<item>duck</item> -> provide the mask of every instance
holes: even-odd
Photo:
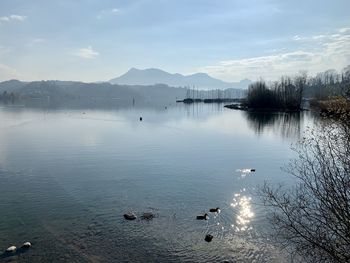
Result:
[[[11,246],[7,248],[6,251],[6,252],[10,253],[15,252],[17,248],[15,247],[17,246]]]
[[[208,214],[206,213],[203,215],[199,215],[195,218],[198,220],[207,220],[208,218]]]
[[[28,249],[29,248],[32,246],[30,242],[24,242],[21,247],[22,248]]]
[[[156,216],[154,214],[149,212],[145,212],[141,217],[141,219],[150,220],[154,218]]]
[[[209,234],[208,233],[205,237],[205,241],[207,242],[211,242],[213,238],[213,236]]]
[[[134,220],[138,217],[134,214],[135,213],[129,212],[123,215],[125,219],[130,220]]]
[[[216,208],[210,208],[209,211],[213,213],[220,213],[220,208],[218,207]]]

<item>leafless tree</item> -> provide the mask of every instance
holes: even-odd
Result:
[[[342,94],[349,102],[350,100],[350,65],[346,67],[343,70],[341,80],[342,78]]]
[[[323,124],[318,127],[308,131],[303,139],[293,148],[298,156],[288,164],[285,170],[297,179],[297,186],[287,189],[281,186],[276,188],[266,183],[261,190],[264,203],[270,210],[270,218],[274,232],[273,236],[275,241],[279,242],[282,246],[301,256],[305,261],[314,262],[350,262],[350,123],[349,113],[345,112],[340,118],[324,120]]]

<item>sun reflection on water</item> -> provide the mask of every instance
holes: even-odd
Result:
[[[231,227],[235,229],[234,230],[238,232],[243,231],[250,230],[253,228],[249,225],[251,221],[251,220],[254,216],[252,209],[251,201],[251,197],[244,195],[241,193],[238,193],[234,194],[233,202],[231,203],[231,207],[236,208],[238,212],[236,216],[236,220],[234,225]],[[244,192],[245,188],[243,191],[240,192]]]

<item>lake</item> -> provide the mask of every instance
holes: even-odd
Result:
[[[0,252],[0,261],[11,262],[229,262],[289,262],[289,257],[271,244],[263,234],[268,228],[265,209],[260,204],[256,189],[266,181],[275,184],[294,185],[294,178],[280,170],[295,155],[289,147],[298,140],[306,126],[312,126],[315,120],[309,112],[292,114],[280,113],[251,113],[227,109],[217,104],[204,104],[184,105],[180,104],[157,109],[147,108],[137,108],[106,110],[33,109],[17,107],[0,107],[0,250],[4,250],[11,245],[19,246],[29,240],[33,246],[27,251],[10,255]],[[143,212],[153,212],[157,217],[149,221],[139,219]],[[124,220],[123,213],[133,211],[139,218],[133,221]],[[196,220],[196,215],[209,213],[209,220]],[[220,207],[221,213],[215,214],[207,212],[211,207]],[[257,172],[243,173],[237,169],[254,168]],[[206,233],[214,236],[210,244],[204,240]]]

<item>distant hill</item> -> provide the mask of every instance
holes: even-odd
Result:
[[[88,83],[72,81],[61,81],[53,80],[43,81],[23,82],[16,80],[10,80],[8,81],[0,82],[0,102],[13,103],[14,100],[17,104],[29,106],[49,106],[62,107],[66,106],[73,107],[113,107],[133,105],[140,106],[163,106],[168,104],[175,103],[177,99],[183,99],[186,95],[186,89],[170,87],[163,84],[142,86],[138,85],[117,85],[106,82],[100,83]]]
[[[218,95],[233,98],[243,98],[246,94],[244,90],[231,88],[215,92],[202,90],[190,93],[189,90],[183,87],[174,87],[164,84],[142,85],[128,85],[112,84],[108,82],[94,83],[87,83],[75,81],[62,81],[54,80],[40,81],[24,82],[16,80],[11,80],[0,82],[0,103],[6,103],[19,104],[29,106],[80,107],[114,107],[135,105],[138,106],[161,106],[176,103],[176,100],[186,99],[189,95],[193,97],[200,96],[203,98],[213,98]],[[195,74],[194,76],[202,80],[201,74]],[[211,77],[204,74],[208,79]]]
[[[28,83],[17,80],[11,79],[13,80],[11,80],[0,82],[0,92],[5,92],[3,91],[10,92],[17,91],[23,87]]]
[[[253,82],[247,79],[238,82],[234,82],[230,83],[212,77],[205,73],[198,73],[186,76],[178,73],[172,74],[162,70],[153,68],[141,70],[132,67],[129,71],[119,77],[110,80],[109,82],[113,84],[126,85],[144,85],[165,84],[169,86],[176,87],[193,87],[200,89],[226,89],[230,88],[239,89],[247,89],[248,85]]]

